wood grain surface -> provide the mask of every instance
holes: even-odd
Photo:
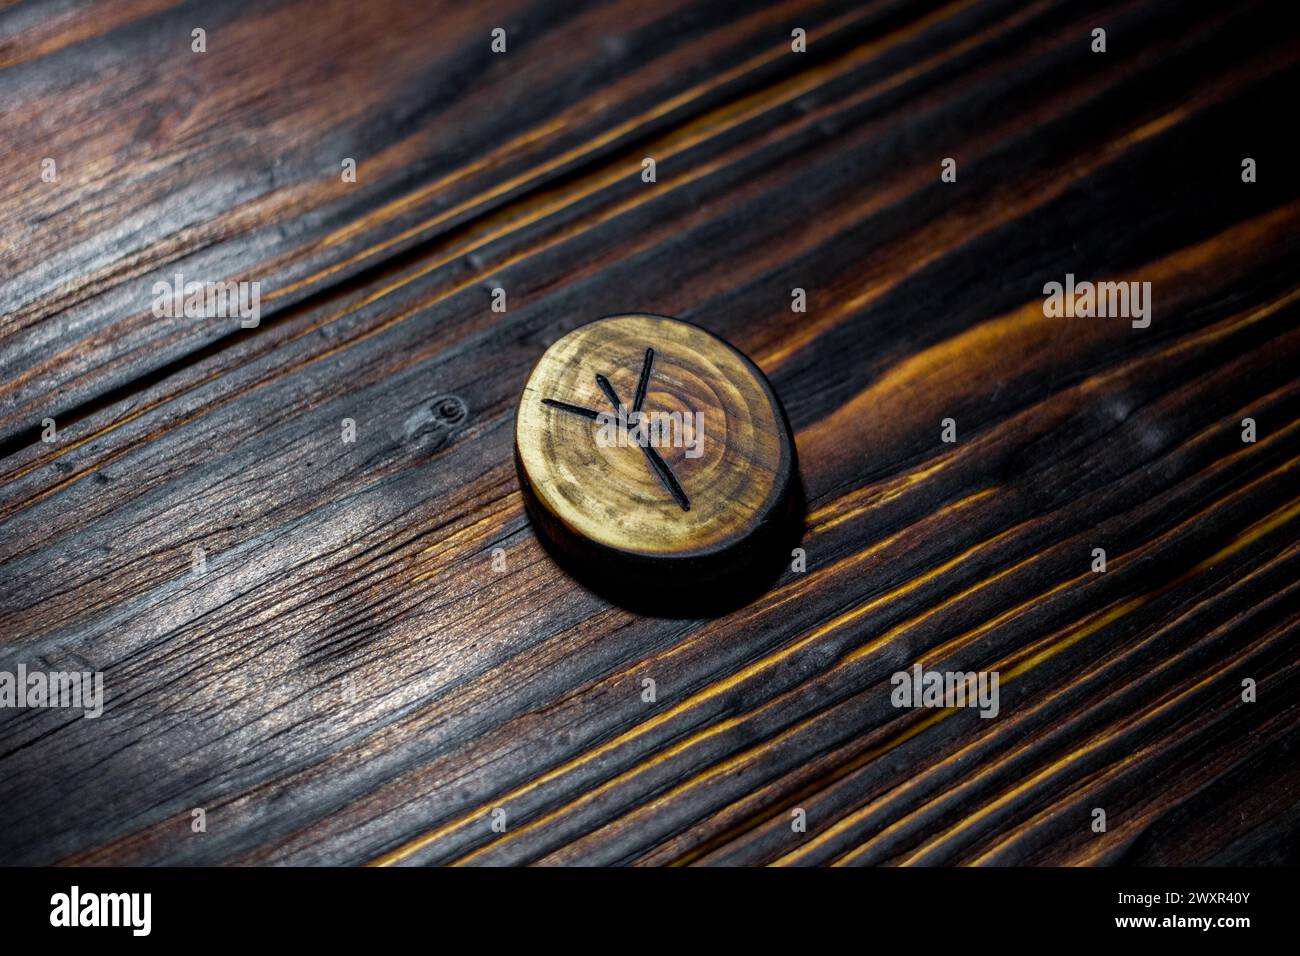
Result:
[[[1072,2],[402,2],[68,2],[7,5],[0,20],[0,667],[102,671],[107,701],[99,720],[58,709],[0,709],[0,862],[115,864],[910,864],[1297,863],[1300,657],[1300,184],[1290,166],[1300,49],[1283,3]],[[550,343],[593,318],[629,311],[681,316],[735,343],[767,374],[791,418],[807,502],[806,562],[739,610],[699,620],[630,612],[576,585],[541,548],[524,511],[512,458],[514,410],[529,371]],[[892,707],[890,675],[923,667],[1000,672],[1001,713]],[[156,317],[152,287],[180,273],[190,280],[260,282],[261,322]],[[1043,286],[1066,278],[1151,283],[1151,322],[1045,315]]]
[[[516,417],[516,442],[527,478],[552,511],[581,533],[617,550],[653,555],[719,548],[749,531],[762,511],[772,508],[790,468],[779,406],[742,356],[700,328],[665,317],[626,315],[600,319],[573,331],[548,349],[523,388]],[[662,478],[637,450],[637,429],[647,428],[646,448],[653,448],[667,471]],[[649,415],[676,415],[662,428]],[[621,436],[617,434],[619,409],[625,410]],[[629,424],[632,412],[648,418]]]

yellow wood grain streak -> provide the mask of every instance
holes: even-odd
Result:
[[[725,681],[707,688],[668,711],[648,721],[511,791],[495,801],[495,805],[517,798],[568,772],[589,762],[661,725],[664,721],[702,702],[725,692],[736,683],[777,664],[819,638],[858,619],[872,607],[877,607],[890,599],[902,596],[1021,528],[1018,524],[974,546],[901,587],[837,617],[774,654],[757,661]],[[489,808],[485,805],[429,833],[410,841],[374,861],[375,865],[388,865],[398,862],[443,837],[469,824]],[[1202,330],[1197,336],[1202,342],[1260,320],[1293,296],[1288,296],[1277,302],[1252,310],[1243,316],[1236,317],[1208,330]],[[936,612],[939,608],[932,608],[903,625],[891,629],[885,637],[869,643],[849,657],[845,663],[875,651],[910,627]],[[988,580],[979,582],[944,602],[939,607],[950,605],[958,598],[977,592],[992,582],[1031,564],[1043,556],[1037,555],[1025,559]],[[839,563],[836,567],[857,563],[901,537],[904,532],[899,532]],[[1234,458],[1278,440],[1290,430],[1275,433],[1254,446],[1248,445],[1228,458]],[[1040,600],[1047,595],[1039,595],[998,617],[1003,618]],[[1244,493],[1276,472],[1269,472],[1224,501]],[[1186,341],[1178,341],[1171,348],[1191,348]],[[948,507],[954,509],[970,502],[968,498]],[[1176,534],[1185,522],[1161,537]],[[1071,582],[1066,582],[1046,592],[1058,591]],[[517,836],[522,828],[515,828],[509,836]],[[991,488],[978,493],[981,497],[989,493]],[[812,581],[804,580],[795,585],[807,585]],[[1217,461],[1214,468],[1227,466]],[[648,767],[654,760],[637,766]],[[711,728],[700,733],[709,736]],[[780,606],[779,600],[768,607]],[[728,728],[716,727],[719,733]],[[949,510],[941,509],[937,516]],[[1300,459],[1293,459],[1288,467]]]
[[[680,703],[590,750],[494,799],[492,806],[514,800],[650,732],[673,718],[711,699],[716,698],[741,681],[772,668],[808,644],[810,638],[804,638],[748,665],[724,679],[703,689]],[[443,837],[472,823],[490,808],[484,805],[435,830],[414,839],[377,859],[373,865],[389,865],[398,862]],[[848,569],[902,537],[908,529],[904,529],[823,571],[814,573],[817,581]],[[764,611],[771,611],[813,585],[812,574],[781,588],[782,593],[764,602]],[[991,493],[991,489],[987,489],[946,506],[923,520],[935,520],[958,512]],[[909,582],[900,592],[907,589],[916,582]],[[722,731],[711,728],[705,733]]]
[[[933,404],[982,390],[987,369],[996,368],[1010,347],[1040,369],[1061,360],[1056,340],[1063,321],[1045,316],[1041,298],[1027,302],[1013,311],[979,323],[917,353],[906,356],[875,379],[871,385],[801,432],[814,446],[843,444],[848,436],[862,436],[865,422],[878,422],[876,440],[885,440],[890,434],[887,428],[911,428],[912,416],[880,417],[879,410],[907,402],[913,416],[925,415],[937,422],[941,416],[933,413]],[[1300,218],[1300,202],[1294,202],[1227,229],[1217,235],[1137,269],[1122,277],[1127,280],[1137,277],[1163,289],[1196,288],[1204,270],[1244,269],[1253,265],[1254,257],[1247,251],[1293,231]],[[1078,330],[1077,336],[1099,344],[1132,331],[1126,324],[1102,323]],[[1257,321],[1296,298],[1293,291],[1265,308],[1269,311],[1245,322]]]
[[[690,746],[724,732],[754,715],[744,714],[715,723],[594,788],[569,804],[512,830],[502,837],[458,859],[457,864],[469,862],[504,842],[541,827],[562,815],[601,796],[609,790],[684,751]],[[769,668],[820,637],[860,616],[857,609],[814,630],[794,643],[738,672],[718,684],[710,686],[656,718],[639,725],[605,746],[585,754],[544,776],[549,779],[602,753],[608,748],[640,735],[641,730],[658,725],[670,717],[727,690],[745,678]],[[1193,572],[1189,573],[1154,593],[1129,600],[1089,619],[1088,623],[1069,632],[1053,645],[1005,673],[1003,683],[1009,682],[1060,653],[1179,583]],[[1015,569],[1029,565],[1042,556],[1036,555],[968,588],[934,608],[890,629],[886,634],[845,657],[833,670],[838,670],[855,660],[880,649],[922,620],[962,597],[980,590]],[[1157,540],[1173,535],[1181,528],[1222,506],[1231,499],[1245,495],[1257,484],[1286,471],[1300,463],[1298,456],[1181,524]],[[1044,594],[1023,602],[1014,610],[997,615],[993,621],[1002,620],[1040,601],[1045,595],[1059,590],[1073,582],[1066,582],[1050,589]],[[1290,519],[1298,509],[1281,509],[1285,514],[1261,526],[1267,530],[1254,532],[1252,540]],[[977,545],[944,565],[951,566],[967,559],[971,553],[1008,534],[1013,528]],[[427,845],[432,839],[413,847],[401,857],[392,857],[406,848],[401,848],[377,861],[382,865],[397,861]],[[920,585],[922,578],[939,573],[937,568],[889,594],[904,593]],[[992,622],[986,623],[951,643],[959,645],[973,639],[971,635],[989,628]],[[496,805],[508,801],[533,787],[529,784],[496,801]],[[778,705],[784,698],[797,692],[797,688],[765,704],[759,710]],[[486,806],[468,816],[476,819],[486,810]],[[883,595],[868,604],[881,602],[890,595]],[[680,790],[694,783],[689,781],[675,789]],[[712,776],[711,771],[698,779],[705,780]],[[795,732],[797,725],[780,736]],[[1082,574],[1075,582],[1087,576]],[[453,831],[448,829],[439,836]]]
[[[473,240],[435,257],[418,268],[286,338],[278,347],[286,346],[360,310],[432,272],[475,251],[552,216],[626,177],[626,172],[606,168],[584,177],[574,189],[565,192],[562,199],[542,205],[522,217],[512,206],[486,218],[486,223],[499,222],[498,226],[481,230]],[[555,235],[492,264],[491,272],[497,272],[534,257],[587,230],[716,172],[747,151],[738,147],[715,160],[585,218]],[[853,54],[885,52],[890,46],[884,40],[857,48],[817,70],[793,79],[816,79],[813,85],[776,97],[756,112],[734,115],[700,132],[698,120],[690,137],[675,129],[650,145],[662,158],[669,158],[733,128],[769,109],[802,95],[862,64]],[[250,392],[299,369],[342,352],[459,293],[482,283],[482,276],[477,273],[400,312],[376,326],[249,385]],[[14,480],[146,414],[229,373],[230,368],[221,368],[176,392],[137,407],[131,413],[14,471],[8,480]],[[109,460],[71,476],[16,506],[11,514],[93,473]],[[177,423],[184,424],[226,403],[218,402]],[[801,128],[815,122],[816,117],[802,117],[792,128]],[[286,288],[263,296],[268,301],[290,290]],[[272,349],[256,350],[249,359],[256,359]],[[954,9],[970,4],[967,0],[949,5]],[[903,33],[892,41],[900,42],[911,34]],[[714,111],[721,119],[726,110],[720,108]],[[78,343],[74,350],[82,350],[86,343]],[[942,13],[937,10],[926,22]]]
[[[1045,661],[1056,656],[1100,629],[1193,577],[1201,571],[1294,519],[1300,512],[1300,498],[1260,520],[1201,564],[1155,591],[1120,602],[1089,616],[1084,622],[1068,631],[1064,637],[1007,670],[1000,664],[993,667],[1003,673],[1001,681],[1004,686]],[[781,859],[794,861],[851,827],[870,813],[876,807],[869,805],[847,817],[802,847],[787,854]],[[845,863],[865,851],[880,838],[904,825],[908,816],[881,831],[877,836],[840,857]],[[947,832],[955,833],[982,818],[996,806],[991,805],[975,813]],[[1206,598],[1160,629],[1157,634],[1164,633],[1212,598]],[[1065,686],[1065,691],[1110,665],[1103,662]],[[1300,462],[1299,456],[1258,480],[1263,480],[1288,470]],[[959,759],[960,755],[982,741],[976,740],[948,760]],[[994,772],[996,765],[991,765],[975,778]],[[918,813],[945,795],[940,795],[913,813]],[[1262,572],[1260,568],[1245,576],[1244,581]],[[1189,520],[1183,524],[1198,520],[1213,507]],[[1087,748],[1074,752],[1078,757],[1095,748]],[[1053,766],[1062,766],[1070,759],[1068,755]],[[1156,671],[1165,669],[1173,663],[1166,661]],[[1013,758],[1017,751],[1004,758],[1002,762]],[[1245,495],[1251,485],[1236,494]],[[1297,547],[1287,549],[1287,554],[1295,553]],[[1047,705],[1046,701],[1034,709]]]
[[[957,826],[933,838],[902,862],[904,866],[916,860],[925,852],[964,831],[985,816],[1008,804],[1040,783],[1094,752],[1120,734],[1153,723],[1166,712],[1223,677],[1263,647],[1273,642],[1279,633],[1296,622],[1294,616],[1284,625],[1273,628],[1217,665],[1194,683],[1165,695],[1147,708],[1092,737],[1080,747],[1070,752],[964,820]],[[973,866],[985,863],[1001,849],[1020,838],[1038,823],[1062,812],[1064,800],[1059,800],[1051,807],[1004,834],[992,845],[972,861]],[[1091,778],[1090,784],[1105,783],[1167,747],[1167,741],[1157,740],[1124,756]],[[1182,731],[1190,736],[1196,726],[1212,722],[1213,714],[1192,720]],[[1082,797],[1088,788],[1080,788]]]
[[[848,814],[798,847],[782,855],[773,865],[787,865],[799,862],[812,852],[858,824],[887,804],[922,786],[931,775],[966,758],[990,738],[1015,734],[1017,727],[1061,696],[1112,666],[1118,666],[1118,661],[1102,660],[1087,671],[1051,693],[1047,698],[1008,724],[999,725],[866,805]],[[936,796],[883,829],[871,840],[846,854],[846,858],[854,856],[903,826],[916,815],[972,786],[1027,749],[1027,744],[984,763],[980,772],[957,787]],[[856,756],[802,789],[794,796],[781,800],[782,809],[807,797],[865,764],[867,760]],[[1014,652],[990,668],[1000,671],[1024,673],[1020,663],[1037,654],[1036,648],[1055,645],[1061,638],[1051,634],[1023,651]],[[1098,619],[1115,620],[1113,606],[1085,616],[1066,629],[1069,643],[1078,643],[1075,635],[1082,630],[1094,632]],[[1219,596],[1213,595],[1196,602],[1141,643],[1139,648],[1148,646],[1173,627]],[[969,634],[938,647],[920,659],[923,667],[931,667],[965,643]],[[695,848],[673,860],[673,865],[688,864],[728,841],[725,835],[710,840],[707,845]],[[1229,587],[1229,591],[1237,589],[1264,572],[1265,568],[1255,568]],[[751,824],[731,828],[731,837],[755,826]],[[768,746],[764,744],[751,749],[749,753],[758,755]],[[1300,552],[1299,544],[1277,559]],[[876,755],[874,747],[868,754]]]
[[[610,789],[680,753],[690,745],[721,733],[754,715],[746,714],[726,720],[697,732],[668,750],[657,754],[588,792],[573,802],[524,825],[461,858],[458,863],[466,862],[524,833],[540,827],[577,807],[597,798]],[[1060,653],[1155,597],[1154,593],[1122,603],[1106,612],[1090,616],[1086,624],[1069,632],[1047,649],[1007,671],[1002,678],[1004,684]],[[885,634],[844,657],[831,671],[836,671],[867,655],[878,651],[910,629],[950,604],[980,590],[1014,570],[1025,567],[1042,558],[1040,553],[962,591],[938,605],[889,629]],[[984,623],[932,652],[930,656],[937,657],[972,641],[995,626],[1037,604],[1050,595],[1091,576],[1090,571],[1075,578],[1057,585]],[[776,663],[810,643],[858,618],[864,612],[859,608],[840,616],[778,652],[751,665],[754,672]],[[923,579],[937,574],[942,568],[954,566],[965,561],[975,552],[1018,529],[1019,525],[991,538],[897,590],[870,601],[866,605],[881,604],[889,597],[918,587]],[[1300,456],[1270,472],[1156,539],[1160,541],[1237,497],[1245,495],[1256,485],[1300,463]],[[714,775],[711,771],[673,788],[675,793],[710,779]],[[796,688],[764,704],[756,713],[777,705],[800,690]],[[744,672],[717,686],[718,693],[728,689],[743,676]],[[805,724],[806,719],[773,739],[778,741],[796,732]],[[712,686],[696,696],[703,700],[712,695]],[[1161,590],[1159,594],[1190,576],[1190,572]],[[695,697],[682,703],[679,708],[692,707]],[[771,745],[770,741],[759,746],[755,751]],[[1278,526],[1275,521],[1268,529]]]
[[[471,243],[434,259],[411,273],[318,322],[314,322],[274,346],[282,347],[316,332],[437,269],[495,241],[558,212],[622,176],[608,177],[598,186],[580,194],[573,200],[542,207],[526,217],[498,214],[509,224],[486,232]],[[517,264],[542,253],[583,232],[669,192],[680,189],[726,166],[732,157],[745,152],[739,149],[727,153],[718,160],[698,167],[691,172],[599,212],[540,243],[517,252],[492,266],[494,272]],[[481,275],[475,274],[400,312],[371,329],[250,384],[248,392],[254,391],[302,368],[338,354],[481,282]],[[12,472],[8,480],[15,480],[104,435],[229,373],[229,368],[221,368],[173,393],[136,407],[130,413],[78,439],[58,445],[47,454]],[[120,452],[66,478],[9,509],[5,518],[88,476],[120,456]],[[206,405],[195,413],[178,419],[170,428],[180,427],[247,394],[243,392],[226,399]],[[781,348],[760,358],[756,364],[769,373],[792,354],[792,350]],[[1147,125],[1162,128],[1172,118],[1171,114]],[[274,350],[269,346],[248,356],[251,361]],[[148,434],[142,441],[150,440],[168,429]],[[852,314],[840,308],[836,315]],[[697,145],[698,139],[681,148]],[[1124,139],[1135,141],[1136,133]],[[724,133],[730,126],[716,130]]]
[[[1105,857],[1140,833],[1156,819],[1173,811],[1199,791],[1195,786],[1189,791],[1183,781],[1176,781],[1176,787],[1162,791],[1158,800],[1148,802],[1149,812],[1131,816],[1125,815],[1116,827],[1109,818],[1107,832],[1098,835],[1080,855],[1064,862],[1068,866],[1088,866],[1105,864]],[[1294,710],[1286,710],[1251,730],[1252,739],[1259,745],[1275,734],[1282,734],[1293,728],[1296,717]],[[1076,803],[1088,797],[1088,788],[1108,782],[1120,774],[1112,774],[1109,767],[1093,779],[1089,778],[1086,785],[1076,798]],[[1237,752],[1220,755],[1210,769],[1240,763],[1244,758]],[[1185,732],[1189,735],[1209,727],[1213,721],[1212,714],[1189,724]],[[988,865],[993,862],[991,853],[980,856],[979,865]],[[1294,664],[1283,671],[1283,679],[1294,679]],[[1270,684],[1281,684],[1280,680],[1261,681],[1261,690],[1267,690]],[[1294,617],[1286,621],[1286,627],[1293,629],[1300,620]],[[1280,627],[1269,630],[1270,635],[1276,635],[1284,629]],[[1041,821],[1048,818],[1041,813],[1034,818]],[[998,850],[1005,849],[1012,841],[1006,841]]]
[[[265,298],[271,300],[298,290],[460,215],[471,209],[532,183],[542,181],[551,173],[585,157],[751,71],[786,54],[788,48],[783,41],[782,45],[758,55],[733,68],[710,77],[707,81],[660,102],[651,110],[617,124],[591,140],[545,161],[530,169],[386,239],[355,255],[268,294]],[[957,0],[882,40],[865,44],[827,64],[771,87],[761,95],[762,111],[796,97],[843,71],[859,64],[863,53],[879,53],[969,4],[970,0]],[[725,106],[716,108],[705,115],[720,121],[715,133],[732,128],[748,117],[744,114],[729,116],[730,108]],[[843,16],[819,32],[828,33],[857,19],[857,11]],[[376,214],[375,223],[385,221],[410,206],[405,200],[398,200],[400,206],[390,214],[385,211]],[[344,241],[350,234],[375,224],[363,221],[347,229],[331,245]],[[432,184],[415,197],[414,202],[443,188],[441,184]],[[701,119],[694,125],[706,125]]]
[[[1112,658],[1102,658],[1085,671],[1054,690],[1030,709],[1008,723],[994,727],[869,803],[848,814],[800,846],[791,850],[775,861],[775,865],[792,865],[864,821],[892,801],[900,799],[923,786],[930,777],[942,770],[962,763],[990,740],[1000,736],[1014,739],[1020,726],[1061,698],[1101,674],[1118,667],[1130,656],[1152,646],[1181,623],[1221,596],[1215,593],[1200,599],[1131,648]],[[936,795],[880,830],[869,839],[838,857],[840,864],[851,864],[882,840],[906,826],[909,821],[944,802],[950,802],[977,787],[980,781],[992,776],[1035,744],[1029,740],[981,764],[979,771],[956,786]],[[1081,630],[1094,631],[1095,619],[1113,616],[1115,609],[1112,605],[1082,619],[1066,631],[1072,637]],[[1266,565],[1254,569],[1230,586],[1228,592],[1245,587],[1268,569]],[[1300,553],[1300,544],[1286,550],[1276,561]],[[1198,642],[1203,642],[1228,629],[1226,623]],[[1055,642],[1058,638],[1054,635],[1039,641],[1039,645]]]

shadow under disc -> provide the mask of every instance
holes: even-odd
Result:
[[[711,618],[739,610],[769,591],[791,564],[793,551],[802,539],[806,514],[806,502],[802,482],[796,469],[791,481],[783,510],[741,547],[719,556],[661,562],[609,555],[568,538],[545,517],[525,493],[525,504],[539,541],[555,562],[580,586],[612,604],[645,616],[674,619]]]

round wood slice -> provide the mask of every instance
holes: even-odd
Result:
[[[695,325],[664,317],[633,313],[596,320],[565,335],[544,353],[524,387],[516,420],[516,458],[525,500],[545,542],[576,576],[609,590],[611,584],[634,588],[666,582],[680,586],[666,596],[744,576],[765,559],[785,561],[789,552],[773,553],[793,511],[795,456],[790,428],[776,395],[759,369],[734,347]],[[639,410],[645,432],[636,429]]]

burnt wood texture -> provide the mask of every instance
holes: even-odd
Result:
[[[0,9],[0,667],[103,672],[103,717],[56,709],[0,709],[0,862],[117,864],[1039,864],[1296,862],[1300,627],[1300,186],[1290,161],[1300,57],[1287,3],[1073,2],[329,2],[70,2]],[[678,316],[731,341],[766,374],[790,417],[804,490],[806,565],[725,615],[684,619],[633,612],[576,584],[542,548],[526,513],[513,463],[514,414],[528,373],[551,343],[594,318],[632,311]],[[890,675],[915,666],[1001,673],[1001,713],[892,707]],[[180,272],[187,280],[260,282],[260,321],[155,316],[153,287]],[[1043,287],[1066,278],[1151,283],[1150,322],[1045,315]]]

